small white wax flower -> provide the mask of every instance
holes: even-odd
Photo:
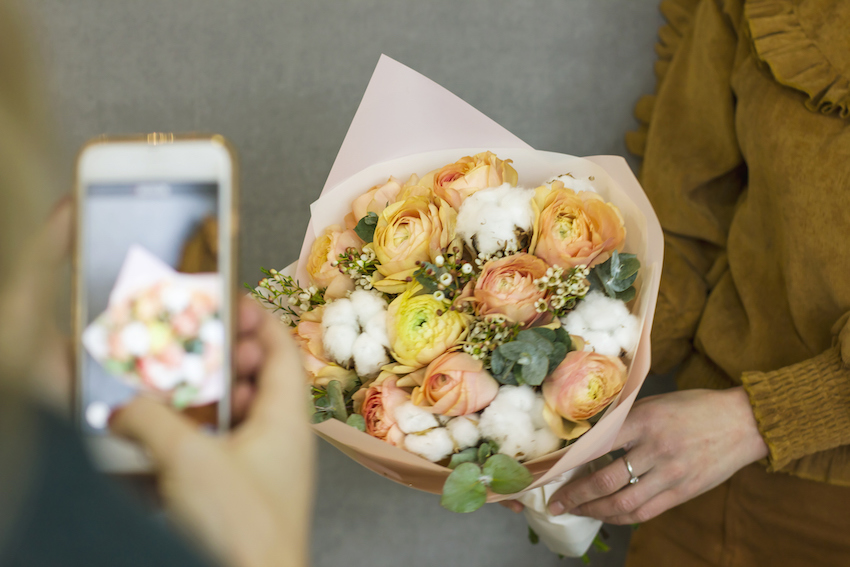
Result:
[[[385,347],[389,348],[389,341],[387,333],[387,316],[385,310],[372,316],[367,322],[363,330],[367,334],[377,341]]]
[[[129,324],[123,328],[120,334],[120,338],[125,350],[130,354],[134,356],[141,357],[146,355],[150,348],[150,334],[147,326],[143,323],[137,321]]]
[[[357,326],[357,315],[354,307],[351,301],[344,298],[340,298],[325,305],[322,318],[322,327],[326,328],[339,325]]]
[[[432,428],[438,427],[439,423],[435,415],[417,406],[410,401],[408,401],[395,408],[395,419],[401,431],[407,434],[415,433],[419,433]]]
[[[378,374],[382,366],[388,364],[390,360],[383,345],[367,333],[362,333],[353,341],[352,350],[355,365],[355,369],[358,375],[362,377],[370,377]]]
[[[452,419],[447,423],[446,428],[454,441],[458,450],[462,450],[467,448],[476,446],[480,439],[480,432],[478,426],[478,417],[475,413],[469,416],[462,416]]]
[[[198,354],[186,354],[182,360],[180,371],[185,381],[194,386],[199,386],[203,383],[206,372],[205,371],[203,357]]]
[[[588,191],[597,193],[599,192],[596,185],[588,179],[584,179],[576,178],[568,174],[567,174],[554,177],[547,181],[547,184],[551,184],[554,181],[561,181],[565,187],[577,192],[582,191]]]
[[[405,437],[405,448],[409,451],[425,458],[430,461],[435,462],[441,461],[454,451],[454,442],[446,429],[442,427],[432,429],[420,434],[410,434]]]
[[[531,231],[534,216],[531,200],[534,195],[534,190],[512,187],[506,183],[498,187],[478,191],[463,201],[457,215],[456,231],[468,245],[472,246],[474,241],[477,252],[489,255],[509,247],[518,248],[516,232],[518,228],[523,231]]]
[[[356,313],[358,323],[363,326],[376,314],[382,312],[386,312],[387,304],[381,295],[375,292],[364,290],[357,290],[351,293],[349,299]]]
[[[214,345],[222,345],[224,342],[225,333],[224,326],[220,319],[208,319],[201,327],[199,331],[199,337],[204,343],[208,343]]]
[[[323,333],[323,344],[325,352],[334,360],[340,364],[346,364],[352,358],[354,344],[359,335],[358,329],[350,325],[337,325],[326,328]]]
[[[161,296],[163,304],[168,311],[173,314],[182,312],[188,307],[191,300],[191,296],[188,290],[184,287],[173,285],[169,285],[162,290],[162,294]]]

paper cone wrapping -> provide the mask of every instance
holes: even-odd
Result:
[[[593,177],[601,195],[620,209],[628,232],[624,251],[636,254],[642,266],[636,285],[637,295],[630,309],[640,320],[642,331],[635,351],[628,355],[629,376],[623,390],[595,426],[567,448],[526,463],[535,480],[526,491],[549,484],[562,475],[609,452],[617,434],[649,370],[650,354],[649,338],[658,290],[663,252],[662,230],[647,198],[624,159],[616,156],[579,157],[535,150],[445,89],[386,56],[382,56],[338,155],[320,198],[311,207],[311,219],[298,261],[284,271],[307,286],[305,263],[314,240],[329,225],[342,224],[354,198],[391,176],[405,180],[412,172],[421,175],[469,155],[491,150],[502,159],[512,159],[522,187],[536,187],[552,177],[568,173],[578,178]],[[439,495],[451,470],[372,437],[336,420],[330,420],[312,426],[320,436],[366,467],[403,485]],[[490,493],[489,503],[517,497]]]

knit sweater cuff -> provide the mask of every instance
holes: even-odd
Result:
[[[797,364],[767,372],[745,372],[742,376],[742,382],[749,396],[759,430],[769,448],[769,471],[780,470],[791,461],[807,455],[850,443],[850,372],[843,365],[838,348],[833,348],[817,356]]]

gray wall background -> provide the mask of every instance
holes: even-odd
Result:
[[[661,18],[653,0],[26,0],[44,63],[57,129],[65,180],[70,184],[74,153],[84,141],[96,135],[157,131],[213,131],[227,136],[240,152],[242,171],[241,281],[257,281],[260,267],[282,267],[295,258],[308,220],[308,206],[318,195],[380,54],[385,53],[441,84],[537,148],[579,155],[624,154],[623,132],[637,127],[630,111],[640,95],[653,91],[653,45]],[[560,560],[543,547],[529,544],[523,518],[493,504],[465,517],[440,509],[437,497],[401,487],[359,466],[326,444],[321,442],[313,542],[314,565],[426,566],[581,565],[579,560]],[[593,566],[622,565],[630,528],[612,528],[612,553],[593,556]]]

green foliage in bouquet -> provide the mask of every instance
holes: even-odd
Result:
[[[600,289],[608,296],[626,302],[631,301],[636,295],[634,284],[640,267],[640,263],[635,254],[620,254],[615,250],[607,261],[597,266],[590,272],[589,279],[591,283],[591,290]]]
[[[325,388],[313,387],[312,392],[314,411],[312,418],[312,423],[320,423],[333,418],[365,432],[365,421],[362,416],[353,412],[352,394],[361,386],[358,380],[349,390],[344,391],[340,382],[332,379]]]
[[[300,287],[293,277],[282,274],[274,269],[269,270],[260,268],[266,277],[261,280],[256,288],[247,283],[243,284],[251,293],[252,297],[262,305],[272,310],[276,313],[281,312],[281,319],[287,324],[294,327],[298,323],[300,312],[308,311],[319,305],[325,304],[324,293],[326,289],[310,286],[306,289]]]
[[[413,278],[423,287],[424,293],[434,294],[436,298],[450,302],[457,296],[474,276],[474,269],[470,263],[461,261],[460,250],[455,248],[453,256],[446,251],[437,257],[434,263],[428,262],[417,262],[419,268],[413,273]]]
[[[570,336],[563,328],[553,329],[538,327],[519,332],[515,340],[498,346],[493,352],[490,362],[492,375],[502,384],[509,385],[527,384],[533,386],[539,386],[548,374],[554,370],[564,359],[572,346]]]
[[[444,508],[457,513],[466,513],[475,511],[486,502],[487,488],[498,494],[512,494],[522,490],[532,483],[533,477],[527,468],[509,456],[496,453],[496,447],[484,441],[480,447],[469,448],[453,456],[449,466],[453,471],[444,483],[441,504]]]
[[[371,243],[374,238],[374,234],[378,220],[378,216],[375,212],[370,212],[359,220],[354,230],[358,237],[359,237],[366,243]]]

